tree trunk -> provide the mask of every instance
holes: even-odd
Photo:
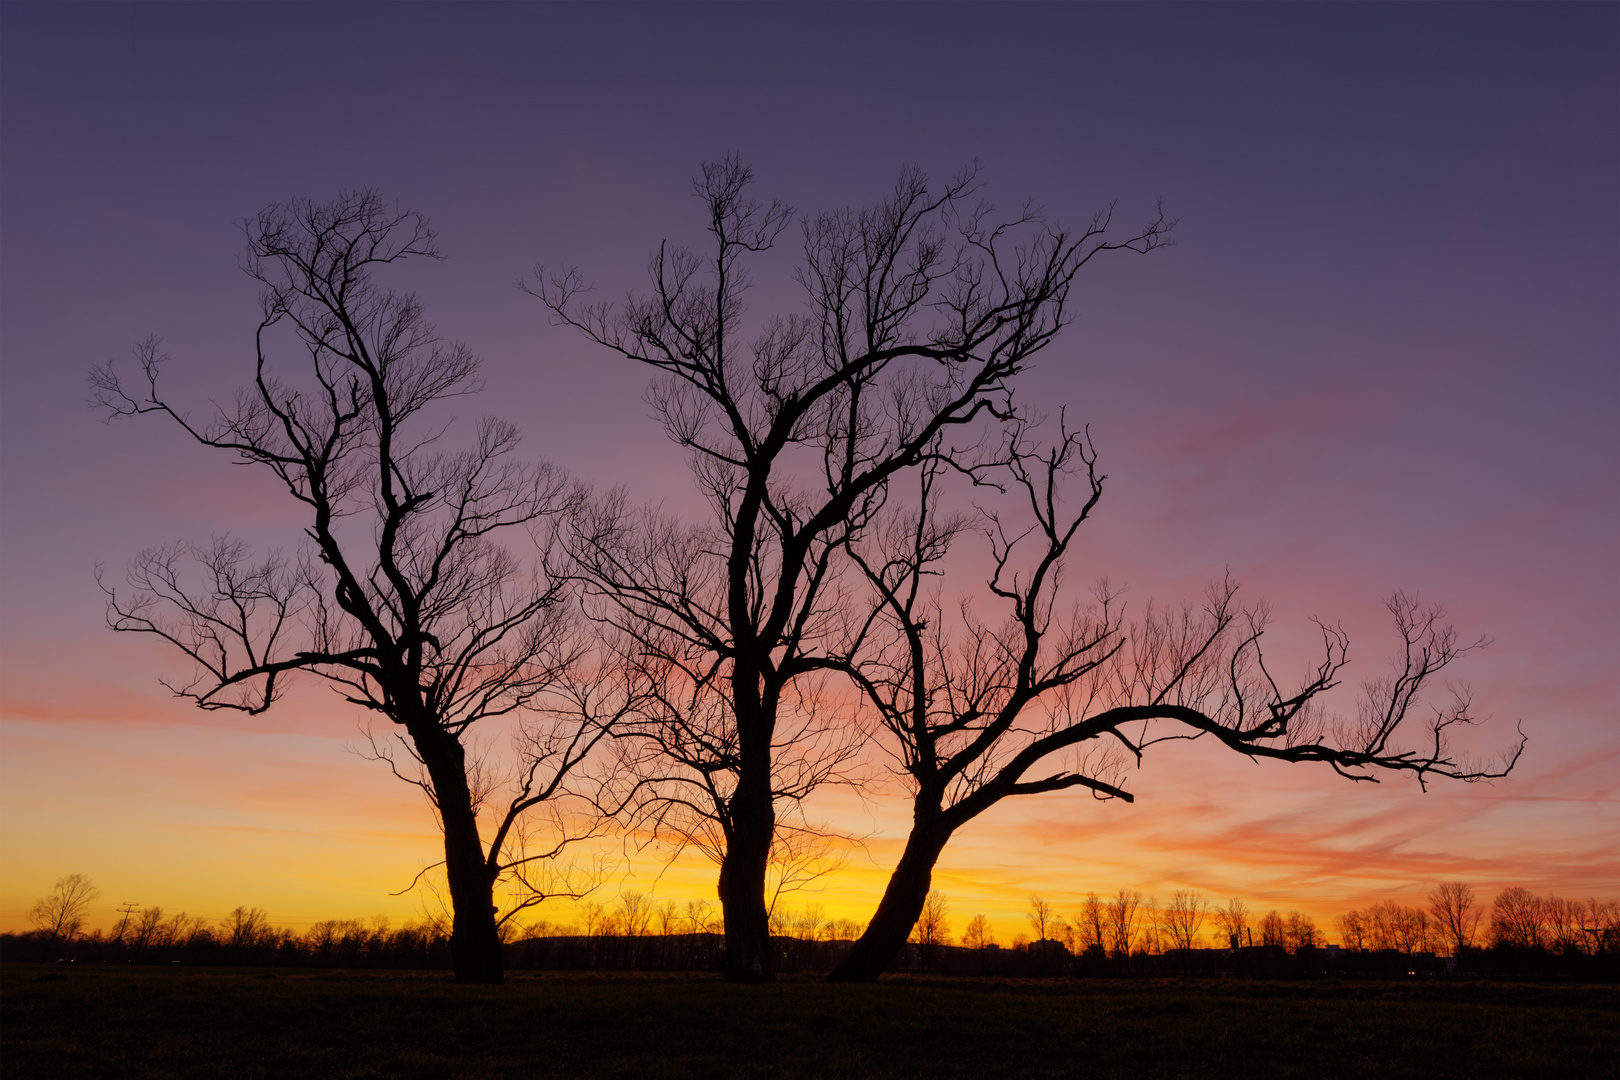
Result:
[[[451,951],[456,981],[464,983],[501,983],[505,978],[491,881],[484,862],[481,842],[470,806],[463,806],[455,816],[441,806],[441,815],[445,822],[444,834],[447,874],[453,912]],[[451,816],[463,818],[463,822],[452,828]]]
[[[771,738],[775,722],[774,695],[761,696],[759,673],[754,666],[739,661],[731,675],[733,710],[738,733],[739,764],[737,785],[727,809],[731,825],[717,886],[722,907],[726,953],[725,977],[732,982],[763,983],[774,978],[765,885],[775,828]]]
[[[726,951],[725,976],[732,981],[756,983],[774,979],[768,914],[765,902],[765,881],[774,830],[774,811],[767,770],[762,778],[743,773],[731,805],[732,833],[722,860],[718,888],[723,914]]]
[[[913,829],[901,858],[893,873],[877,910],[864,932],[828,979],[834,982],[875,982],[882,972],[900,953],[921,913],[931,886],[932,870],[952,831],[940,824],[930,827],[919,826]]]
[[[451,952],[456,982],[465,983],[502,983],[505,977],[493,899],[493,880],[484,853],[466,777],[464,749],[457,739],[436,727],[426,735],[413,738],[431,779],[443,829],[446,872],[453,914]]]

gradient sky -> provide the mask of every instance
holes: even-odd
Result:
[[[812,210],[873,202],[909,162],[940,178],[975,158],[1001,206],[1032,198],[1071,223],[1114,201],[1128,224],[1162,200],[1180,220],[1175,248],[1086,270],[1074,323],[1026,382],[1032,395],[1090,423],[1110,482],[1073,574],[1128,583],[1132,599],[1189,597],[1227,568],[1275,607],[1282,648],[1317,615],[1351,631],[1354,680],[1378,674],[1391,641],[1380,599],[1398,586],[1446,604],[1461,629],[1493,640],[1460,671],[1493,721],[1480,748],[1500,747],[1521,720],[1531,742],[1515,775],[1492,785],[1351,785],[1322,770],[1247,761],[1201,743],[1171,747],[1131,777],[1134,806],[1064,796],[1002,806],[948,848],[935,879],[961,921],[983,911],[1010,937],[1030,891],[1068,908],[1087,891],[1196,889],[1319,916],[1386,897],[1415,901],[1438,879],[1610,898],[1619,893],[1620,393],[1617,58],[1620,6],[1583,5],[187,5],[7,4],[0,10],[0,930],[22,929],[25,908],[64,873],[87,872],[104,890],[93,924],[125,900],[216,917],[239,903],[263,906],[280,925],[417,908],[386,895],[436,856],[432,820],[413,791],[352,754],[353,711],[314,686],[258,719],[199,713],[165,695],[154,677],[184,666],[153,644],[106,631],[92,567],[119,567],[142,545],[229,530],[263,543],[294,543],[297,524],[265,479],[228,466],[156,422],[103,425],[83,407],[85,371],[155,332],[173,353],[172,386],[200,405],[245,380],[257,308],[235,223],[272,201],[370,185],[432,217],[450,260],[407,273],[440,328],[484,356],[488,395],[465,412],[495,411],[521,425],[529,447],[586,479],[679,507],[694,504],[689,478],[641,401],[646,373],[586,347],[512,286],[537,262],[579,264],[612,295],[639,284],[657,241],[696,239],[701,222],[688,183],[698,163],[735,150],[756,167],[760,193]],[[904,834],[904,802],[831,794],[820,815],[872,839],[814,899],[835,914],[867,917]],[[712,896],[712,870],[694,861],[655,882],[660,896]],[[783,281],[761,277],[756,312],[794,303]],[[656,865],[642,863],[629,887],[653,888]]]

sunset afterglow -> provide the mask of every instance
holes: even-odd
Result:
[[[1616,192],[1620,169],[1615,6],[1469,6],[882,6],[9,5],[0,42],[0,345],[5,363],[0,425],[0,932],[27,930],[27,908],[65,874],[86,873],[102,890],[88,924],[107,927],[129,902],[216,920],[243,904],[300,933],[324,918],[419,918],[437,903],[411,880],[445,851],[423,795],[363,753],[367,715],[312,678],[261,715],[199,711],[158,684],[189,679],[187,660],[158,642],[108,630],[96,567],[114,582],[140,549],[228,532],[264,549],[297,547],[306,524],[282,488],[149,416],[106,422],[86,408],[85,372],[158,335],[175,397],[200,416],[252,379],[257,284],[239,271],[243,220],[270,203],[370,187],[431,219],[448,259],[389,267],[380,283],[417,292],[437,328],[481,357],[483,393],[439,406],[453,441],[487,413],[515,423],[526,455],[690,521],[707,513],[686,463],[650,414],[647,371],[585,340],[516,287],[540,265],[578,268],[604,302],[646,287],[649,252],[702,239],[702,205],[690,195],[698,165],[736,153],[754,168],[756,196],[812,212],[875,203],[913,163],[938,184],[976,160],[986,200],[1007,211],[1029,198],[1067,225],[1109,208],[1133,228],[1159,204],[1180,222],[1164,251],[1095,261],[1076,280],[1069,325],[1021,377],[1019,393],[1053,424],[1089,425],[1105,487],[1066,564],[1068,603],[1106,578],[1132,613],[1193,600],[1227,574],[1273,611],[1266,640],[1287,682],[1316,661],[1319,620],[1348,634],[1351,662],[1334,704],[1352,714],[1360,683],[1381,676],[1397,642],[1383,601],[1398,588],[1444,606],[1464,639],[1489,639],[1447,671],[1484,720],[1458,743],[1486,762],[1529,738],[1512,775],[1487,783],[1351,782],[1322,765],[1250,760],[1207,739],[1156,745],[1123,775],[1134,804],[1073,791],[1004,801],[956,835],[933,874],[957,932],[982,913],[1004,941],[1023,931],[1032,894],[1071,914],[1088,893],[1179,891],[1332,919],[1382,899],[1418,904],[1439,881],[1468,881],[1485,900],[1509,885],[1572,898],[1620,899],[1620,621]],[[906,838],[911,807],[883,751],[867,747],[859,786],[823,787],[803,815],[839,836],[842,863],[780,903],[867,921]],[[716,899],[713,863],[617,834],[579,852],[604,868],[598,903],[631,889],[678,901]],[[798,311],[798,226],[754,266],[749,318]],[[964,540],[952,596],[978,588],[987,545]],[[555,899],[526,914],[556,924],[578,922],[576,903]]]

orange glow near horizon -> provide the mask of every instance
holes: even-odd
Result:
[[[1437,880],[1467,880],[1483,903],[1508,884],[1579,898],[1611,894],[1610,837],[1599,820],[1588,835],[1565,837],[1559,855],[1536,851],[1534,807],[1581,777],[1525,775],[1513,805],[1461,785],[1441,785],[1424,796],[1411,784],[1353,785],[1311,767],[1247,762],[1214,745],[1175,744],[1156,753],[1131,781],[1137,803],[1105,802],[1074,794],[1008,800],[960,832],[936,868],[934,887],[946,896],[956,932],[974,915],[985,914],[1004,943],[1028,929],[1023,917],[1032,893],[1072,915],[1087,893],[1133,889],[1162,899],[1188,888],[1217,903],[1238,896],[1257,916],[1272,908],[1305,912],[1327,933],[1340,912],[1384,899],[1420,904]],[[246,730],[199,715],[200,725],[129,715],[123,724],[43,722],[8,707],[4,764],[7,870],[0,892],[0,932],[26,930],[25,909],[63,873],[86,872],[103,891],[88,924],[109,927],[122,903],[136,903],[218,920],[237,905],[265,908],[272,922],[301,932],[320,919],[389,916],[396,925],[421,916],[432,899],[421,890],[396,898],[418,868],[440,857],[432,818],[415,790],[344,749],[344,740],[307,734],[313,718],[290,714],[269,730]],[[818,904],[829,918],[869,919],[904,840],[909,804],[892,782],[865,795],[832,789],[815,802],[833,828],[860,838],[842,866],[804,891],[783,895],[787,908]],[[692,850],[671,861],[656,847],[637,853],[616,842],[601,849],[613,871],[590,899],[611,906],[620,891],[634,889],[668,900],[714,899],[714,865]],[[530,910],[523,921],[577,922],[577,905],[559,899]],[[45,764],[67,755],[75,762],[67,777],[55,774]],[[1587,765],[1594,780],[1615,765],[1612,755]],[[153,702],[155,714],[180,705]]]

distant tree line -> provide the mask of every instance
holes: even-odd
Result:
[[[1620,901],[1569,900],[1553,895],[1541,897],[1522,887],[1508,887],[1499,892],[1488,909],[1474,903],[1473,890],[1463,883],[1445,883],[1430,894],[1429,908],[1408,907],[1386,901],[1341,915],[1335,922],[1343,945],[1348,949],[1413,954],[1432,952],[1456,957],[1487,947],[1493,950],[1539,951],[1558,956],[1595,956],[1614,952],[1620,942]]]
[[[1473,975],[1613,980],[1620,976],[1620,902],[1540,897],[1521,887],[1503,888],[1487,908],[1465,882],[1437,884],[1425,908],[1385,900],[1335,919],[1339,942],[1330,944],[1308,914],[1272,910],[1257,918],[1240,898],[1218,905],[1194,891],[1178,890],[1166,902],[1127,888],[1105,897],[1092,893],[1067,913],[1033,894],[1025,917],[1028,929],[1001,943],[986,915],[974,915],[954,937],[948,898],[930,890],[904,949],[887,970],[942,974],[1095,976],[1232,974],[1263,977]],[[125,905],[112,929],[83,932],[85,910],[100,893],[86,876],[63,877],[30,911],[34,932],[0,935],[0,959],[108,963],[446,969],[451,966],[449,915],[425,916],[395,928],[388,917],[321,920],[302,933],[274,925],[259,907],[238,907],[216,922],[155,906]],[[611,903],[584,901],[574,922],[537,921],[503,928],[503,960],[508,968],[551,970],[726,970],[725,942],[719,908],[707,900],[660,900],[648,893],[626,889]],[[780,972],[834,971],[867,928],[811,902],[797,909],[778,903],[768,915],[774,966]]]
[[[1519,976],[1611,980],[1620,977],[1620,902],[1539,897],[1520,886],[1503,889],[1488,907],[1475,902],[1474,888],[1463,882],[1437,884],[1426,908],[1384,901],[1335,919],[1341,941],[1330,944],[1308,914],[1271,910],[1256,919],[1240,898],[1219,906],[1193,891],[1176,891],[1165,903],[1127,888],[1105,898],[1090,892],[1076,910],[1064,913],[1039,896],[1031,896],[1026,918],[1031,934],[1019,933],[1002,947],[985,915],[974,915],[954,946],[944,896],[932,892],[897,968],[944,973],[1105,975],[1244,974],[1271,977],[1322,974],[1382,976],[1448,975]]]

